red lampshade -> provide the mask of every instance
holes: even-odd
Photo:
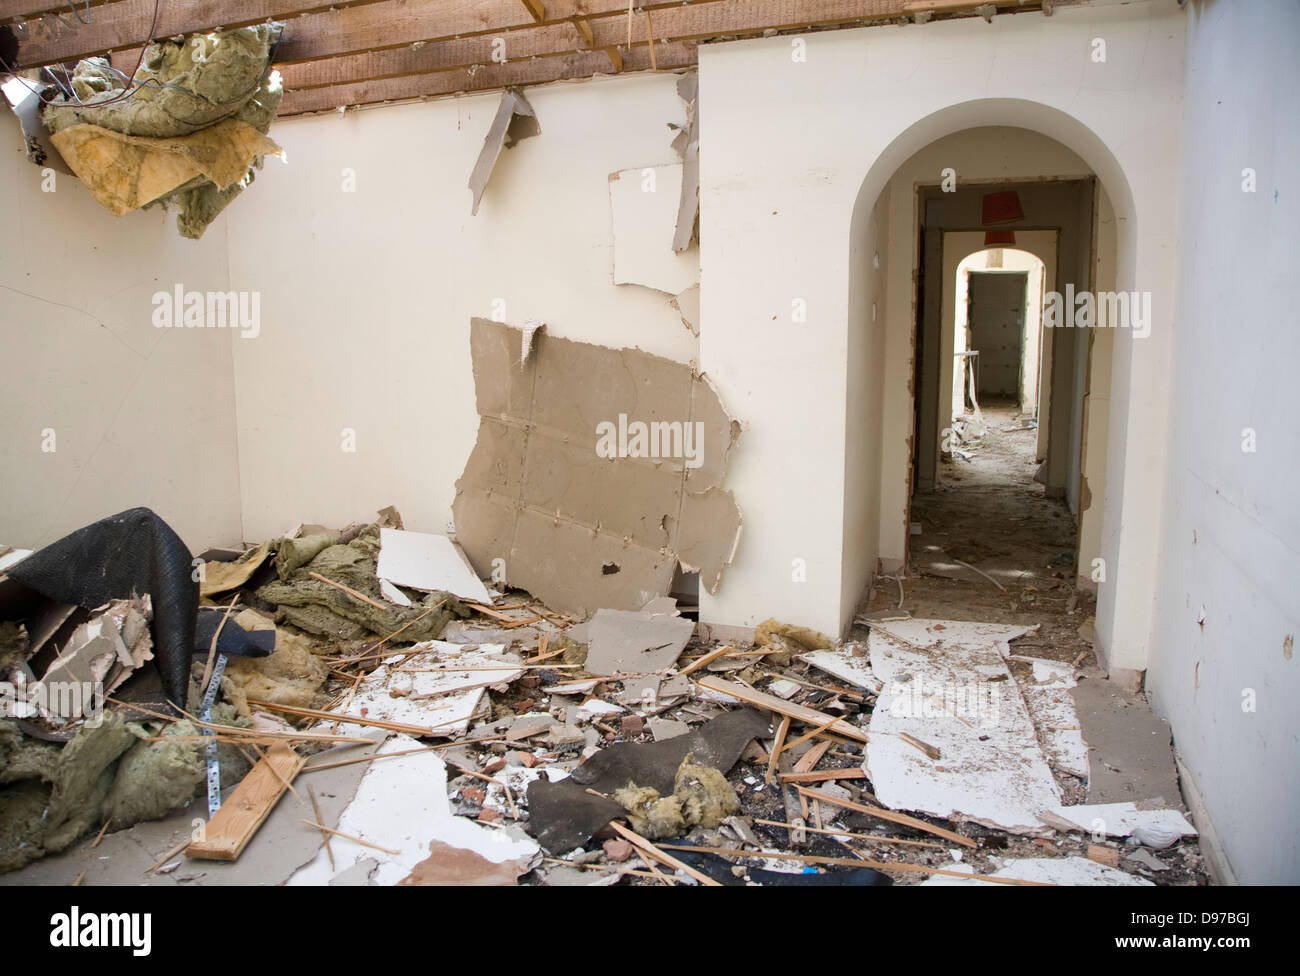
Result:
[[[1016,244],[1015,232],[1011,230],[991,230],[986,232],[984,240],[984,246],[989,247],[1008,246],[1013,248]]]
[[[982,202],[982,225],[991,225],[1014,222],[1024,219],[1024,214],[1017,191],[999,191],[984,195]]]

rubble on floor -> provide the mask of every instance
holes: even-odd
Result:
[[[9,675],[26,666],[34,634],[51,661],[64,661],[91,618],[110,639],[114,661],[140,660],[96,718],[33,714],[0,722],[0,881],[20,883],[425,885],[582,885],[1197,884],[1204,878],[1193,826],[1171,800],[1084,805],[1090,761],[1070,692],[1096,678],[1068,664],[1018,652],[1038,635],[1034,626],[877,616],[845,642],[786,621],[765,620],[747,642],[721,643],[662,596],[634,609],[599,607],[585,620],[560,613],[523,591],[497,591],[473,575],[454,541],[407,531],[390,508],[373,522],[339,529],[305,525],[244,551],[210,552],[187,663],[189,686],[184,709],[169,713],[156,666],[130,651],[150,641],[134,616],[148,612],[148,600],[84,609],[49,600],[16,614],[11,582],[0,578]],[[214,769],[223,788],[206,797],[203,784]]]

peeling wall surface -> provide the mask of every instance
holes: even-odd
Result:
[[[1294,326],[1300,205],[1294,186],[1295,161],[1300,155],[1300,111],[1292,94],[1300,88],[1294,41],[1300,34],[1300,6],[1286,2],[1189,4],[1187,142],[1183,165],[1178,312],[1168,491],[1159,575],[1162,611],[1154,628],[1147,684],[1156,708],[1170,721],[1193,787],[1201,795],[1237,879],[1250,884],[1293,883],[1300,874],[1300,740],[1296,719],[1300,688],[1300,658],[1291,646],[1300,629],[1296,563],[1300,545],[1300,516],[1296,504],[1296,470],[1300,447],[1293,411],[1295,366],[1300,360],[1300,335]],[[1243,193],[1243,168],[1254,170],[1256,189]]]
[[[500,152],[475,217],[467,182],[502,97],[495,93],[278,122],[273,131],[289,162],[269,161],[239,205],[226,214],[233,288],[261,291],[263,328],[258,340],[234,343],[244,537],[258,540],[303,520],[343,525],[379,505],[394,503],[410,526],[431,532],[447,529],[455,485],[474,444],[477,425],[468,323],[475,316],[522,324],[531,319],[546,323],[546,334],[615,347],[634,347],[687,364],[697,357],[698,344],[666,293],[636,284],[615,285],[609,174],[641,167],[681,166],[667,122],[686,123],[686,106],[675,89],[676,74],[665,73],[528,89],[542,133]],[[654,195],[671,229],[678,207],[678,190],[661,180]]]
[[[230,329],[185,328],[178,309],[174,327],[155,327],[155,294],[182,285],[185,293],[225,292],[229,287],[225,234],[215,231],[199,242],[178,239],[173,216],[156,209],[114,219],[71,175],[46,173],[26,160],[18,125],[0,125],[0,206],[7,228],[0,245],[0,345],[7,374],[0,392],[0,544],[37,549],[84,525],[131,507],[150,506],[192,547],[232,543],[241,539],[231,343],[239,341]]]

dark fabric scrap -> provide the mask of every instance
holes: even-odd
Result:
[[[213,634],[221,627],[217,648],[218,653],[230,656],[264,657],[274,653],[277,633],[273,630],[246,631],[231,618],[225,620],[224,626],[220,625],[227,612],[223,608],[199,608],[195,627],[194,648],[195,653],[209,653]]]
[[[543,848],[553,854],[565,853],[582,847],[612,820],[627,816],[624,808],[614,800],[588,793],[584,787],[570,779],[553,782],[541,777],[529,784],[526,795],[529,811],[528,827]]]
[[[687,734],[658,742],[646,743],[632,742],[615,744],[594,755],[572,772],[572,780],[605,794],[627,786],[630,781],[640,786],[653,788],[664,797],[674,792],[677,771],[688,753],[694,754],[694,764],[717,768],[725,774],[733,766],[748,743],[754,739],[770,735],[770,720],[767,714],[748,708],[742,708],[720,715]]]
[[[155,658],[169,702],[184,707],[191,663],[199,588],[192,576],[191,552],[166,522],[148,508],[135,508],[109,517],[75,531],[30,556],[8,570],[8,575],[52,600],[94,609],[113,600],[149,594],[153,611],[152,630],[156,652]]]
[[[720,769],[724,774],[734,766],[745,746],[755,738],[771,734],[768,715],[746,707],[722,714],[690,733],[661,742],[647,743],[619,743],[602,750],[575,769],[568,779],[553,783],[541,778],[528,787],[529,828],[544,849],[552,853],[564,853],[583,846],[610,821],[627,816],[627,811],[613,799],[588,793],[589,788],[605,794],[627,786],[630,781],[656,789],[662,796],[673,794],[677,772],[687,753],[694,753],[693,763]]]

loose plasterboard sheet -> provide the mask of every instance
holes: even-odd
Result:
[[[1056,806],[1050,809],[1050,813],[1075,825],[1084,833],[1103,833],[1108,836],[1127,837],[1140,827],[1150,827],[1189,837],[1197,836],[1197,830],[1179,811],[1168,809],[1141,810],[1133,803],[1088,804],[1071,806]]]
[[[491,598],[487,588],[477,576],[458,546],[448,537],[434,534],[382,528],[376,575],[389,583],[423,591],[446,591],[464,599],[490,604]]]
[[[871,670],[886,681],[871,717],[864,767],[880,802],[891,809],[915,811],[1017,832],[1034,832],[1043,829],[1037,813],[1060,803],[1061,794],[1041,748],[1024,702],[998,646],[1026,629],[943,621],[914,620],[873,626],[869,640]],[[899,736],[904,732],[941,750],[941,758],[934,760]],[[899,628],[907,637],[896,637],[892,629]]]
[[[513,681],[523,675],[523,669],[512,669],[521,662],[517,655],[502,653],[505,645],[485,644],[472,651],[462,650],[461,646],[441,641],[427,641],[390,658],[366,677],[350,700],[346,699],[337,709],[343,713],[430,729],[434,735],[449,737],[465,733],[471,720],[486,710],[485,692],[488,687]],[[339,729],[340,734],[355,734],[363,727],[344,722]],[[411,651],[419,651],[413,658],[401,660]]]
[[[660,166],[640,167],[610,173],[609,190],[613,224],[613,280],[615,284],[636,284],[677,295],[699,282],[699,249],[688,247],[679,252],[674,249],[682,187],[683,163]]]
[[[1031,674],[1020,683],[1020,689],[1051,764],[1063,771],[1087,780],[1089,775],[1088,749],[1083,737],[1077,712],[1070,691],[1076,684],[1073,667],[1068,663],[1035,658],[1031,659],[1019,658],[1032,666]]]
[[[607,675],[622,673],[639,674],[663,671],[674,664],[694,632],[694,622],[682,617],[639,611],[599,609],[587,624],[589,647],[585,668],[590,674]]]
[[[1057,885],[1078,886],[1152,886],[1151,882],[1118,869],[1107,867],[1083,857],[1018,859],[1011,861],[997,871],[991,873],[991,877],[1013,879]],[[1012,887],[987,881],[936,875],[921,883],[926,886],[983,886],[995,888]],[[970,870],[964,866],[953,865],[950,870]]]
[[[288,885],[326,885],[365,862],[360,883],[388,886],[402,881],[441,844],[474,853],[494,863],[509,861],[529,862],[539,851],[535,842],[509,832],[485,828],[451,813],[448,797],[446,765],[434,752],[425,752],[370,763],[353,798],[340,816],[338,830],[398,854],[363,845],[340,835],[330,838],[333,860],[323,848],[311,862],[294,873]],[[419,741],[404,735],[394,735],[378,750],[384,754],[420,748]]]
[[[491,321],[475,318],[470,335],[480,425],[476,442],[459,482],[453,508],[458,540],[478,572],[487,574],[500,559],[509,585],[525,589],[554,609],[581,620],[602,607],[636,611],[654,596],[668,594],[678,563],[698,569],[702,588],[715,593],[740,540],[741,516],[733,496],[722,487],[730,453],[739,435],[740,425],[727,414],[711,384],[688,366],[632,349],[613,349],[537,333],[532,354],[521,365],[522,331]]]
[[[820,650],[798,655],[798,659],[847,683],[874,692],[879,692],[884,684],[871,672],[870,659],[866,656],[856,656],[849,651],[839,650]]]

